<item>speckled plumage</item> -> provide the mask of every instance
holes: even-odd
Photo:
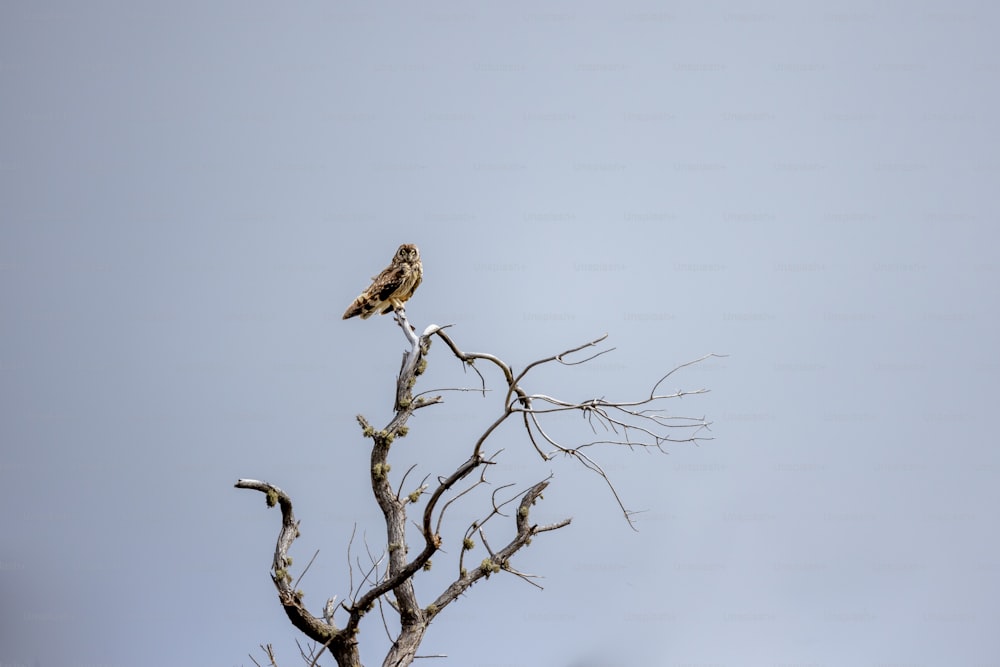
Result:
[[[418,248],[412,244],[403,244],[398,249],[389,266],[372,279],[372,284],[359,295],[345,312],[343,316],[345,320],[358,315],[364,320],[376,313],[385,314],[397,309],[403,309],[403,303],[409,299],[421,282],[423,271]]]

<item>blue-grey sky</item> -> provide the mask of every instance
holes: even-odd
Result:
[[[990,415],[998,395],[998,76],[998,10],[986,2],[457,3],[58,3],[6,2],[0,12],[0,392],[0,665],[248,665],[271,642],[283,666],[299,664],[294,631],[278,604],[267,573],[280,516],[258,494],[231,488],[238,477],[264,478],[291,493],[302,527],[293,575],[320,550],[301,586],[312,609],[347,591],[346,548],[353,526],[377,551],[382,529],[367,481],[367,451],[353,415],[385,423],[404,339],[389,317],[341,322],[341,312],[404,241],[420,245],[426,278],[406,310],[415,325],[446,324],[462,348],[496,353],[517,367],[606,333],[615,351],[587,366],[540,370],[527,389],[572,399],[638,397],[671,367],[710,352],[730,355],[678,373],[669,388],[713,390],[669,405],[677,414],[709,418],[715,440],[658,454],[598,451],[628,507],[646,511],[630,531],[601,481],[565,459],[542,463],[512,425],[496,436],[504,452],[491,480],[523,484],[555,474],[534,516],[542,523],[573,516],[571,527],[538,537],[514,564],[544,577],[544,592],[499,574],[479,584],[434,622],[420,653],[449,655],[427,664],[490,667],[987,665],[998,657],[1000,459]],[[449,393],[445,404],[419,411],[393,453],[395,480],[413,462],[422,475],[450,473],[495,414],[500,397]],[[438,343],[420,389],[475,383]],[[426,605],[454,572],[457,532],[416,588]],[[361,626],[365,664],[380,665],[386,640],[376,616]],[[552,429],[578,435],[577,422],[556,420]]]

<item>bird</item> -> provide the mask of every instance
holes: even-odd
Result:
[[[386,314],[392,311],[405,309],[403,305],[412,295],[422,281],[423,269],[418,248],[413,244],[401,244],[397,250],[389,266],[372,279],[372,283],[356,298],[343,315],[344,320],[360,315],[361,319],[367,319],[374,313]]]

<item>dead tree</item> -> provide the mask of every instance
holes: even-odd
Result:
[[[365,437],[372,441],[370,476],[371,488],[385,519],[387,559],[369,554],[370,563],[356,587],[352,581],[350,594],[338,604],[333,596],[318,615],[304,607],[302,591],[294,587],[288,551],[300,531],[289,496],[277,486],[263,481],[240,479],[234,486],[264,492],[268,506],[279,505],[282,519],[270,573],[280,601],[292,624],[317,644],[302,656],[313,665],[328,650],[339,667],[361,667],[358,638],[361,621],[377,604],[384,620],[388,609],[397,616],[398,630],[382,667],[406,667],[411,664],[428,627],[435,617],[479,580],[504,571],[537,585],[512,565],[512,557],[537,535],[568,526],[570,518],[547,524],[533,523],[529,512],[551,481],[548,477],[516,493],[503,497],[499,488],[479,520],[469,523],[461,539],[456,578],[431,602],[417,600],[413,580],[445,543],[440,533],[444,516],[450,506],[487,481],[487,472],[499,452],[487,452],[488,439],[508,418],[520,419],[532,447],[545,462],[559,456],[571,457],[604,480],[627,521],[633,526],[633,513],[627,510],[608,475],[589,452],[599,445],[663,450],[668,443],[705,441],[709,423],[703,418],[669,416],[661,405],[664,400],[708,391],[704,389],[658,393],[660,387],[675,371],[717,355],[710,354],[674,368],[654,384],[649,394],[633,401],[610,401],[600,397],[577,403],[526,390],[525,379],[534,368],[552,363],[570,366],[585,363],[612,349],[583,354],[605,341],[606,335],[561,353],[531,362],[520,372],[493,354],[462,351],[440,325],[431,325],[418,337],[401,310],[395,316],[409,343],[398,375],[393,417],[379,430],[360,414],[357,418]],[[402,492],[409,470],[394,490],[390,482],[388,460],[393,441],[407,434],[407,421],[415,411],[443,402],[441,395],[414,394],[415,384],[426,368],[431,338],[439,337],[458,360],[477,373],[485,395],[487,382],[475,363],[482,361],[497,368],[506,384],[502,412],[468,448],[468,458],[449,473],[428,484],[426,479],[410,493]],[[583,414],[597,436],[599,426],[606,435],[572,447],[559,442],[542,427],[546,416],[569,411]],[[486,540],[486,524],[505,515],[504,508],[514,505],[514,538],[496,550]],[[411,543],[407,537],[408,509],[423,500],[425,505],[419,515],[419,553],[410,557]],[[477,537],[488,555],[478,563],[466,563],[466,557],[476,546]],[[472,475],[473,481],[460,491],[455,486]],[[273,665],[275,659],[268,645],[268,657]]]

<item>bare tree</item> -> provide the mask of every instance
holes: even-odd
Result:
[[[703,441],[710,423],[701,418],[669,416],[661,403],[684,395],[704,393],[705,389],[659,393],[661,385],[677,370],[717,355],[708,355],[674,368],[654,384],[649,394],[632,401],[610,401],[600,397],[575,403],[525,389],[525,379],[531,371],[545,364],[579,365],[612,350],[590,351],[604,341],[606,336],[528,364],[520,372],[493,354],[462,351],[441,326],[431,325],[418,337],[401,309],[394,314],[409,343],[397,380],[393,416],[383,428],[376,429],[360,414],[357,418],[365,437],[372,441],[370,479],[374,497],[385,518],[386,548],[379,556],[368,550],[368,565],[359,566],[359,581],[354,581],[354,565],[350,565],[350,592],[339,604],[331,597],[317,616],[303,605],[303,593],[293,583],[288,552],[299,532],[290,497],[278,487],[263,481],[240,479],[235,486],[265,493],[268,506],[280,506],[282,523],[274,551],[271,574],[280,601],[292,624],[317,644],[299,652],[312,665],[328,650],[339,667],[361,667],[358,639],[361,620],[378,605],[385,630],[393,641],[382,667],[406,667],[412,663],[425,632],[435,617],[479,580],[504,571],[537,585],[512,565],[512,557],[537,535],[568,526],[571,518],[543,525],[531,522],[530,511],[550,482],[550,476],[514,493],[507,484],[496,489],[480,518],[467,525],[461,539],[456,578],[429,603],[421,604],[414,591],[414,577],[429,565],[432,557],[443,548],[442,521],[451,505],[471,498],[470,491],[487,483],[487,472],[500,452],[486,450],[490,437],[509,417],[520,419],[531,445],[544,462],[561,455],[576,461],[603,479],[630,526],[634,519],[609,477],[590,452],[599,445],[660,450],[669,443]],[[458,360],[478,374],[484,396],[487,382],[475,363],[481,361],[497,368],[506,386],[502,411],[468,448],[469,456],[449,474],[428,482],[426,477],[411,493],[402,492],[410,468],[395,489],[390,482],[388,457],[394,440],[407,434],[407,421],[415,411],[443,402],[441,395],[413,394],[417,379],[425,371],[431,339],[438,336]],[[589,422],[595,438],[573,447],[559,442],[543,426],[546,417],[565,412],[580,412]],[[514,508],[514,537],[498,549],[487,542],[486,525],[508,515],[505,508]],[[411,558],[407,529],[407,510],[425,500],[414,534],[419,552]],[[479,539],[487,555],[478,563],[465,562]],[[275,663],[273,652],[267,645],[268,661]],[[463,489],[455,486],[471,477]],[[395,616],[390,626],[385,615]]]

